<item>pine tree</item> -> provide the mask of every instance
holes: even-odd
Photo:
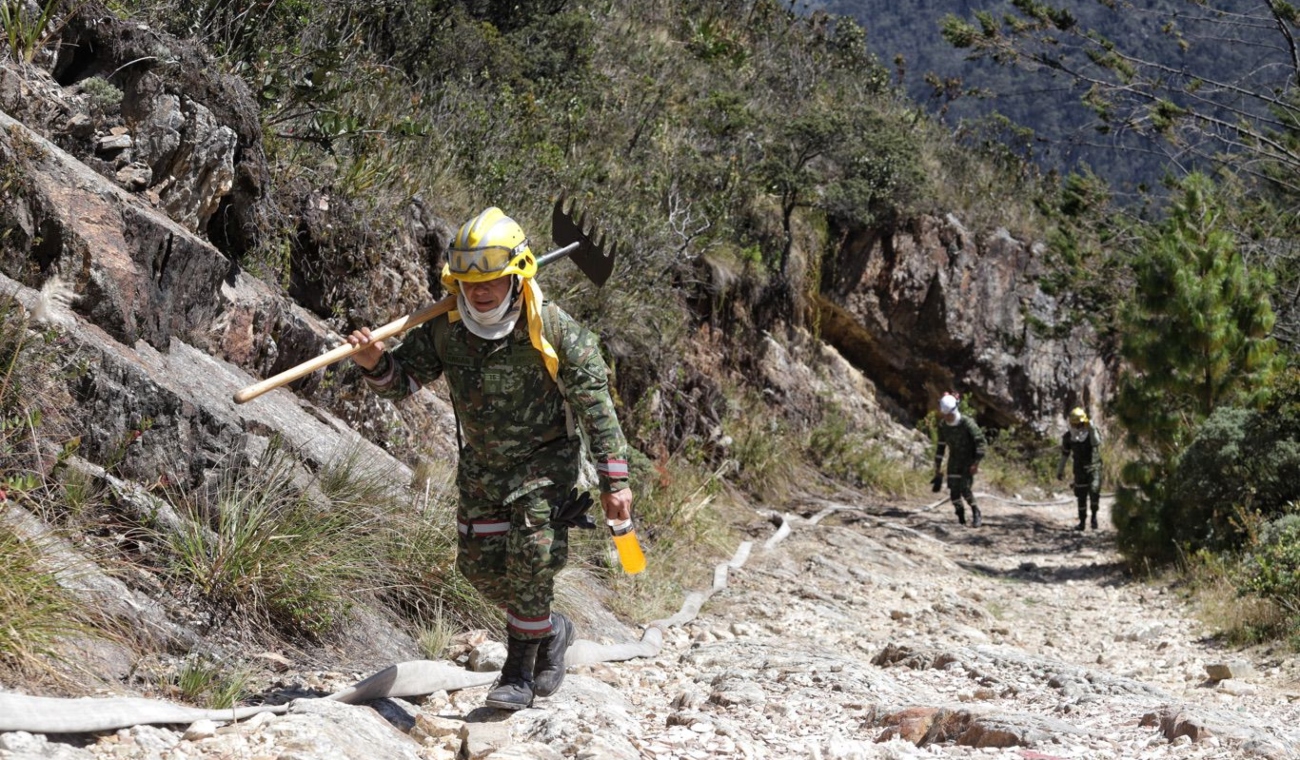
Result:
[[[1167,220],[1154,229],[1135,261],[1135,294],[1124,314],[1121,352],[1126,364],[1113,410],[1139,457],[1126,467],[1115,514],[1121,551],[1133,558],[1167,562],[1174,557],[1170,528],[1181,516],[1171,511],[1164,497],[1168,475],[1179,452],[1194,435],[1198,424],[1220,405],[1257,406],[1266,396],[1272,376],[1282,366],[1271,332],[1275,319],[1268,296],[1271,279],[1266,272],[1251,270],[1238,252],[1233,235],[1223,227],[1222,209],[1216,201],[1214,184],[1204,175],[1192,174],[1181,183]]]

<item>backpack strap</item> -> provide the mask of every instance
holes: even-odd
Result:
[[[571,439],[575,435],[576,425],[573,413],[568,400],[562,373],[565,365],[566,355],[561,348],[560,318],[556,312],[558,308],[553,302],[544,302],[541,312],[543,327],[543,335],[555,350],[559,360],[560,370],[555,379],[557,385],[564,400],[564,406],[567,436]]]
[[[445,361],[447,342],[450,324],[447,320],[433,320],[427,324],[436,355],[440,361]],[[457,440],[457,449],[458,455],[463,453],[464,444],[458,412],[454,397],[451,404]]]

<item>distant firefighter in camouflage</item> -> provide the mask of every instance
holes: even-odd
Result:
[[[629,520],[632,500],[625,442],[608,386],[608,369],[595,336],[553,303],[545,303],[534,277],[537,265],[521,226],[494,206],[462,225],[451,243],[441,281],[458,299],[458,308],[409,332],[400,346],[390,352],[364,328],[349,335],[349,343],[365,347],[353,356],[371,388],[385,398],[400,399],[445,375],[458,425],[458,568],[483,594],[506,610],[508,655],[500,679],[485,701],[491,706],[512,711],[529,706],[535,696],[551,696],[564,677],[564,653],[576,635],[571,620],[552,609],[555,575],[567,562],[569,526],[592,527],[584,509],[590,498],[577,492],[583,447],[575,424],[584,430],[598,478],[601,504],[608,520]]]
[[[1075,408],[1069,414],[1069,429],[1063,434],[1061,457],[1057,471],[1057,478],[1063,478],[1067,461],[1073,459],[1073,487],[1077,499],[1078,523],[1075,529],[1079,531],[1085,530],[1089,506],[1091,510],[1091,528],[1098,529],[1098,516],[1100,498],[1101,458],[1101,438],[1083,408]]]
[[[958,408],[958,398],[952,394],[945,394],[939,401],[940,422],[938,426],[938,443],[935,457],[933,486],[935,491],[939,490],[943,481],[943,461],[947,452],[947,482],[955,513],[960,524],[966,525],[965,505],[969,504],[971,512],[971,527],[977,528],[982,525],[982,515],[975,502],[972,487],[979,465],[986,452],[986,441],[981,429],[972,419],[961,414]]]

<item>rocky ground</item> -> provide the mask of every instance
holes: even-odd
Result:
[[[960,528],[946,506],[809,502],[786,514],[755,512],[752,545],[738,555],[694,621],[669,627],[657,656],[573,667],[561,693],[514,715],[481,707],[486,686],[351,706],[314,698],[293,702],[287,715],[263,715],[234,725],[146,726],[90,737],[41,737],[20,733],[0,734],[0,758],[107,758],[309,760],[331,758],[745,758],[1125,758],[1300,758],[1300,657],[1281,651],[1227,652],[1191,617],[1184,601],[1167,589],[1130,580],[1119,563],[1104,506],[1101,531],[1074,532],[1073,505],[1027,506],[985,498],[983,528]],[[304,680],[343,679],[342,675],[311,674]]]

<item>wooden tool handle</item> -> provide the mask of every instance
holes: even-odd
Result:
[[[364,348],[345,343],[323,354],[240,390],[234,394],[233,399],[237,404],[242,404],[263,394],[351,356]],[[385,340],[417,326],[451,310],[456,304],[456,296],[448,296],[434,304],[384,325],[371,332],[372,341]]]

